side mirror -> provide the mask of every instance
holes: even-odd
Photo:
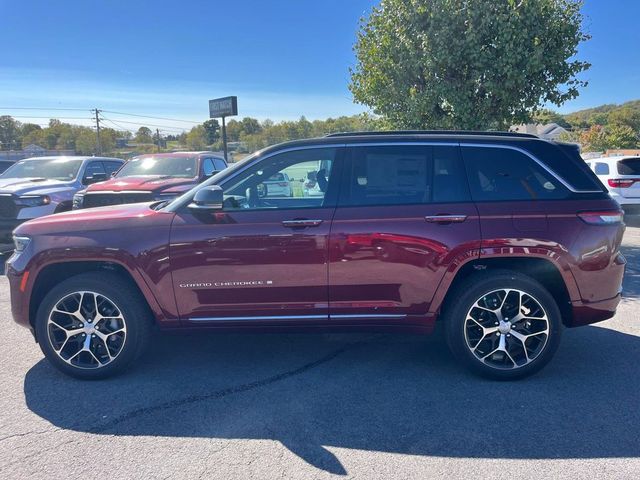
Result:
[[[222,210],[224,198],[223,195],[223,191],[221,187],[217,185],[202,188],[196,192],[192,202],[188,207],[194,210]]]
[[[93,176],[88,176],[84,178],[83,183],[87,185],[103,181],[107,179],[107,174],[103,172],[97,172],[92,175]]]

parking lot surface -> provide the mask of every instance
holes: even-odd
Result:
[[[640,228],[628,228],[623,248],[628,261],[624,300],[615,318],[597,325],[565,331],[559,351],[552,363],[537,376],[515,383],[492,382],[472,376],[455,364],[440,338],[398,335],[157,335],[141,363],[125,375],[104,381],[83,382],[67,378],[48,365],[28,332],[11,321],[7,279],[0,277],[0,478],[8,478],[362,478],[639,478],[640,470]]]

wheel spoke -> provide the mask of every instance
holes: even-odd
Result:
[[[119,307],[105,295],[90,291],[78,291],[61,298],[51,310],[48,319],[50,343],[57,355],[67,363],[77,368],[88,369],[100,368],[114,361],[122,351],[127,337],[125,320]],[[111,316],[103,317],[100,308],[104,313]],[[82,328],[76,327],[79,322]],[[72,344],[71,339],[75,339]]]
[[[498,369],[514,369],[523,367],[536,359],[546,347],[549,334],[549,321],[542,305],[530,294],[521,290],[504,288],[486,293],[475,302],[467,314],[464,331],[467,345],[475,357],[486,365]],[[495,310],[486,307],[500,304]],[[494,325],[487,326],[490,322]]]

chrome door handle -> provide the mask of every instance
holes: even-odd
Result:
[[[467,215],[446,215],[445,214],[441,215],[425,216],[425,220],[430,223],[462,223],[467,219]]]
[[[288,220],[282,221],[282,226],[290,228],[297,228],[316,227],[322,224],[324,220],[314,219],[316,220],[306,219],[298,219],[294,220]]]

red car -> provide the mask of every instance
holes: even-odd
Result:
[[[575,146],[545,141],[530,135],[489,133],[399,132],[343,134],[273,146],[218,174],[178,199],[76,211],[29,221],[14,230],[15,253],[7,265],[14,319],[32,330],[46,357],[63,372],[81,378],[99,378],[115,374],[135,362],[149,340],[151,329],[207,331],[335,331],[372,330],[430,333],[441,322],[454,355],[474,372],[496,379],[513,379],[532,374],[544,366],[557,350],[562,330],[611,318],[620,300],[625,260],[619,249],[624,230],[621,209],[581,159]],[[268,196],[264,183],[280,172],[292,178],[315,178],[321,194],[309,196],[300,188],[291,196]]]
[[[228,167],[224,158],[212,152],[178,152],[142,155],[129,160],[117,171],[112,179],[91,185],[86,189],[75,194],[73,201],[73,209],[152,201],[153,200],[171,200],[183,194],[199,183]]]

